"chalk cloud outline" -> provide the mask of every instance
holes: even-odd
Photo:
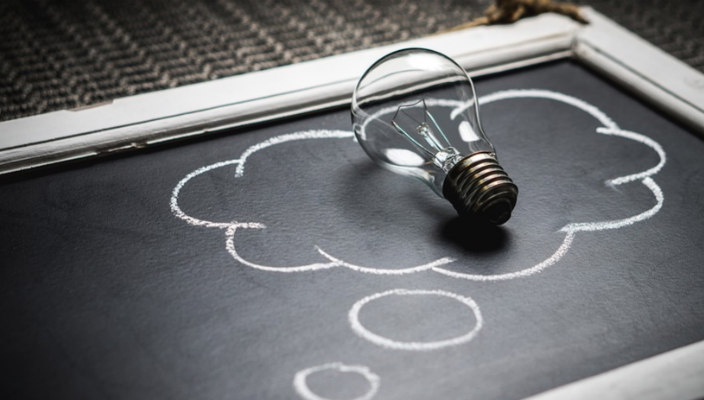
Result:
[[[640,180],[643,185],[651,191],[656,201],[655,205],[647,210],[626,218],[603,221],[568,223],[558,231],[566,234],[562,242],[552,254],[538,264],[509,273],[495,274],[469,274],[446,269],[442,267],[458,260],[448,257],[443,257],[421,265],[397,269],[377,268],[352,264],[335,257],[316,245],[316,251],[328,262],[319,262],[296,266],[278,267],[257,264],[243,258],[237,251],[235,237],[238,229],[263,229],[267,227],[263,223],[247,221],[214,222],[199,219],[188,215],[178,205],[179,194],[191,179],[215,169],[232,165],[236,165],[235,178],[244,176],[246,161],[253,154],[272,146],[293,141],[323,139],[349,139],[355,137],[351,131],[335,130],[310,130],[280,135],[273,137],[247,148],[238,159],[227,160],[198,168],[181,179],[173,189],[170,201],[171,212],[178,218],[194,226],[224,229],[226,238],[226,249],[235,260],[244,265],[258,270],[289,273],[312,271],[342,267],[358,272],[380,275],[403,275],[427,271],[435,272],[449,277],[474,281],[501,281],[534,275],[559,262],[569,250],[578,232],[591,232],[618,229],[646,220],[656,214],[661,209],[664,202],[664,194],[652,177],[662,169],[666,162],[666,154],[661,145],[654,140],[642,134],[621,129],[610,117],[596,107],[578,98],[552,91],[537,89],[511,89],[497,92],[480,97],[479,103],[483,104],[510,99],[547,99],[567,104],[586,112],[603,125],[597,128],[596,133],[620,137],[635,141],[652,149],[659,157],[659,162],[654,166],[644,171],[607,180],[606,184],[612,187]],[[453,119],[466,108],[471,106],[471,102],[464,103],[459,101],[443,99],[426,99],[427,105],[453,108],[450,115]],[[378,116],[393,110],[382,109],[374,115]]]

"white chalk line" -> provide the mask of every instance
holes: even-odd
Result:
[[[369,388],[366,393],[351,400],[369,400],[373,398],[377,392],[380,385],[380,378],[367,367],[362,365],[346,365],[340,362],[334,362],[303,369],[295,374],[293,382],[294,389],[300,397],[306,400],[331,400],[314,393],[309,387],[307,381],[308,376],[315,373],[327,370],[337,371],[343,373],[356,373],[362,376],[369,384]]]
[[[360,266],[348,263],[332,256],[317,246],[316,249],[321,255],[337,265],[342,266],[357,272],[382,275],[402,275],[420,272],[431,269],[438,266],[448,264],[454,262],[455,259],[448,257],[444,257],[423,265],[406,268],[386,269]]]
[[[562,93],[539,89],[512,89],[495,92],[478,98],[480,105],[487,104],[497,101],[509,99],[526,98],[537,98],[555,100],[566,104],[571,105],[584,111],[591,115],[607,128],[612,129],[618,129],[618,125],[614,121],[598,108],[580,99]],[[462,112],[472,105],[465,103],[451,112],[451,119],[455,118]]]
[[[215,169],[231,165],[236,165],[235,177],[241,177],[244,172],[244,164],[247,158],[256,152],[276,144],[297,140],[329,138],[349,138],[353,137],[353,133],[348,131],[336,130],[311,130],[282,135],[274,137],[249,147],[245,151],[240,158],[229,160],[219,162],[199,168],[193,171],[180,180],[174,188],[170,200],[170,206],[172,213],[178,218],[183,220],[189,224],[195,226],[201,226],[212,228],[226,229],[232,226],[244,228],[251,228],[258,229],[265,228],[265,225],[257,222],[239,222],[235,221],[225,222],[215,222],[199,219],[188,215],[179,207],[178,200],[180,193],[183,188],[189,181],[198,176]]]
[[[214,169],[240,163],[240,159],[234,159],[220,162],[199,168],[188,174],[182,179],[178,183],[173,189],[170,201],[170,207],[172,212],[176,217],[181,219],[194,226],[202,226],[210,228],[216,228],[225,229],[231,226],[238,226],[256,228],[263,228],[264,226],[258,223],[240,223],[235,221],[225,222],[213,222],[192,217],[183,212],[178,203],[178,197],[183,187],[192,179],[198,176]]]
[[[445,269],[438,266],[432,268],[433,271],[455,278],[487,282],[508,280],[533,275],[542,271],[558,262],[568,251],[577,232],[582,231],[586,232],[601,231],[612,229],[617,229],[631,225],[635,223],[643,221],[655,215],[662,207],[664,200],[663,193],[659,187],[649,176],[641,181],[647,188],[651,190],[656,200],[656,204],[651,208],[644,212],[628,218],[611,221],[580,223],[569,224],[559,230],[563,232],[567,233],[560,247],[547,259],[532,267],[514,272],[502,274],[489,275],[473,274],[468,274]]]
[[[481,275],[483,274],[472,274],[453,271],[438,267],[431,268],[433,271],[451,277],[461,279],[484,282],[499,281],[503,281],[528,276],[539,273],[558,262],[568,251],[573,241],[575,234],[573,231],[568,231],[565,236],[562,243],[558,248],[551,256],[534,266],[510,273]]]
[[[375,344],[388,349],[415,351],[429,351],[458,345],[466,343],[472,340],[483,326],[483,318],[479,307],[474,300],[469,297],[459,295],[454,293],[441,290],[423,290],[393,289],[383,292],[374,294],[363,298],[355,303],[350,310],[348,314],[348,320],[353,331],[362,338]],[[390,295],[401,296],[409,296],[413,295],[446,297],[456,300],[465,305],[471,310],[476,321],[474,327],[464,334],[453,338],[437,341],[415,342],[406,342],[394,340],[374,333],[362,325],[359,319],[359,313],[364,306],[373,301]]]
[[[607,135],[612,135],[627,138],[641,143],[652,148],[656,152],[659,157],[659,161],[657,165],[645,171],[638,173],[617,178],[607,181],[607,185],[614,186],[633,181],[646,178],[656,174],[663,168],[666,162],[666,154],[661,145],[654,140],[642,134],[615,128],[602,128],[597,128],[597,132]]]
[[[557,101],[576,107],[590,114],[604,126],[596,129],[597,133],[623,137],[643,144],[653,149],[661,159],[657,165],[645,171],[609,180],[605,182],[609,187],[639,180],[652,191],[656,199],[656,204],[651,209],[634,216],[618,220],[567,224],[559,231],[567,233],[561,245],[550,257],[534,266],[510,273],[491,275],[469,274],[443,269],[441,266],[457,261],[449,257],[443,257],[422,265],[395,269],[367,267],[349,263],[335,257],[315,245],[317,252],[331,262],[287,267],[278,267],[261,265],[246,260],[237,253],[234,243],[234,235],[237,228],[265,228],[263,224],[255,222],[213,222],[200,220],[185,214],[178,206],[178,195],[185,184],[194,177],[219,167],[236,164],[235,178],[243,176],[245,161],[254,153],[274,145],[297,140],[329,138],[352,138],[354,133],[348,131],[334,130],[312,130],[276,136],[249,147],[239,159],[220,162],[194,171],[181,180],[172,193],[171,208],[174,215],[193,225],[227,229],[226,248],[235,260],[247,266],[261,270],[279,272],[302,272],[341,267],[363,273],[382,275],[402,275],[431,270],[455,278],[479,281],[502,281],[532,275],[540,272],[558,262],[568,252],[577,231],[597,231],[621,228],[650,218],[660,210],[664,201],[664,196],[660,188],[650,177],[662,169],[666,161],[666,155],[661,145],[647,136],[634,132],[622,130],[610,117],[596,107],[582,100],[565,94],[539,89],[522,89],[496,92],[480,98],[480,105],[502,100],[520,98],[539,98]],[[454,100],[429,98],[425,100],[429,106],[456,107],[451,113],[451,119],[472,105]],[[395,107],[387,107],[376,112],[365,123],[386,113],[395,112]]]
[[[662,191],[658,185],[649,177],[642,179],[642,182],[653,194],[656,200],[656,204],[651,208],[644,212],[628,218],[610,221],[579,223],[568,224],[560,230],[566,232],[588,231],[592,232],[613,229],[617,229],[631,225],[637,222],[640,222],[650,218],[654,215],[661,209],[664,202],[664,196]]]
[[[274,145],[298,140],[332,138],[351,138],[355,135],[351,131],[335,130],[307,130],[273,137],[250,147],[243,153],[239,160],[242,161],[236,166],[235,177],[242,177],[244,174],[245,161],[254,153]]]
[[[261,265],[249,261],[240,256],[235,248],[234,236],[238,226],[230,226],[226,231],[226,249],[234,259],[242,264],[255,269],[272,272],[284,272],[288,273],[310,271],[333,268],[339,266],[336,262],[324,263],[316,263],[299,266],[279,267]]]

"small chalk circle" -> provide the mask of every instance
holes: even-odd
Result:
[[[340,362],[333,362],[304,369],[296,373],[294,377],[293,384],[295,390],[300,397],[306,400],[332,400],[327,398],[320,396],[312,391],[308,385],[307,379],[311,375],[323,371],[330,370],[345,373],[355,373],[360,375],[366,380],[369,385],[367,392],[360,396],[354,398],[349,400],[369,400],[373,398],[377,392],[380,384],[380,380],[379,376],[372,372],[368,367],[360,365],[346,365]],[[341,400],[340,398],[336,397],[336,400]]]

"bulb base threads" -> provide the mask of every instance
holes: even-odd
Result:
[[[499,226],[509,220],[512,211],[517,201],[518,189],[499,163],[494,155],[488,152],[477,152],[463,158],[448,172],[443,184],[443,195],[454,207],[460,216],[487,221]]]

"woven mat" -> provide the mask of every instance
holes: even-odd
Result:
[[[194,83],[405,40],[426,35],[458,25],[480,15],[492,0],[442,0],[434,2],[399,0],[309,0],[305,1],[243,0],[87,0],[83,1],[37,0],[2,0],[0,4],[0,121],[57,110],[90,105],[121,97]],[[704,72],[704,30],[700,21],[704,11],[704,2],[697,0],[670,1],[660,0],[593,0],[584,2],[699,70]]]

